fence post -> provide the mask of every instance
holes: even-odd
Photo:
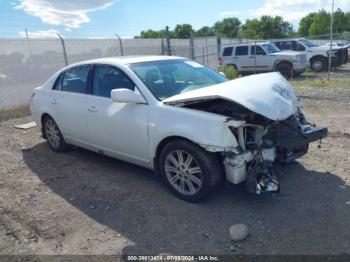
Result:
[[[191,32],[189,40],[190,55],[190,59],[193,60],[195,59],[194,48],[194,42],[193,37]]]
[[[63,54],[64,55],[65,65],[68,66],[68,62],[67,58],[66,49],[63,37],[58,33],[57,34],[60,39],[62,44]]]
[[[162,49],[161,54],[164,55],[165,53],[165,48],[164,44],[164,40],[162,37],[161,42],[161,51]]]
[[[165,34],[166,34],[167,51],[167,53],[170,57],[172,55],[171,48],[170,37],[169,30],[169,26],[166,26]]]
[[[219,59],[220,58],[221,44],[221,39],[218,35],[216,39],[217,41],[216,40],[217,44],[217,58]]]
[[[121,37],[117,34],[114,35],[118,38],[120,47],[120,52],[121,56],[125,56],[124,55],[123,43]]]

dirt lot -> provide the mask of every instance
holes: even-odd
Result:
[[[298,92],[305,105],[305,110],[309,119],[319,125],[329,127],[330,135],[323,141],[321,149],[313,144],[308,155],[293,164],[280,168],[281,194],[256,196],[247,194],[244,186],[225,186],[209,200],[198,204],[185,203],[171,195],[153,173],[142,168],[80,149],[75,149],[61,155],[50,151],[37,128],[24,131],[13,129],[14,124],[28,122],[30,117],[0,122],[0,254],[209,254],[350,254],[350,165],[349,161],[350,133],[350,68],[334,74],[334,78],[344,78],[343,86],[331,89],[321,88],[298,88]],[[244,223],[250,227],[250,236],[239,244],[230,243],[228,228],[234,223]]]

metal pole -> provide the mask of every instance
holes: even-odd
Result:
[[[121,37],[117,34],[114,35],[118,38],[120,47],[120,52],[121,56],[124,56],[124,52],[123,45]]]
[[[194,48],[194,42],[193,37],[191,32],[190,35],[189,43],[190,47],[190,56],[191,60],[194,60],[195,59]]]
[[[256,56],[257,51],[256,48],[256,38],[255,41],[255,45],[254,50],[255,48],[254,59],[254,74],[256,74],[256,61],[257,63]]]
[[[65,65],[68,66],[68,62],[67,57],[65,45],[63,37],[57,32],[57,34],[60,39],[62,44],[63,54],[64,55]]]
[[[171,48],[170,37],[169,30],[169,26],[166,26],[166,30],[165,31],[166,35],[167,51],[168,55],[170,56],[172,55]]]
[[[26,37],[28,45],[30,56],[32,56],[31,44],[30,43],[28,33],[27,28],[25,28]]]
[[[206,64],[208,67],[209,63],[208,50],[208,42],[207,37],[205,37],[206,49]]]
[[[329,51],[328,72],[327,79],[329,82],[330,77],[331,65],[332,55],[332,51],[333,35],[333,24],[334,8],[334,0],[332,2],[331,23],[330,28],[330,47]]]

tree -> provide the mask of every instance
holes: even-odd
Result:
[[[317,14],[318,13],[311,13],[301,19],[299,23],[299,27],[298,32],[300,36],[308,36],[309,34],[309,29],[314,20],[314,19]]]
[[[233,38],[238,36],[238,31],[239,33],[241,23],[239,19],[235,17],[231,18],[226,18],[221,21],[216,22],[213,27],[214,27],[215,31],[221,36],[226,37]]]
[[[312,36],[329,34],[330,30],[330,27],[331,17],[330,13],[323,9],[319,11],[315,17],[314,16],[313,22],[310,26],[309,31],[309,36]]]
[[[177,24],[173,32],[174,36],[174,38],[178,38],[183,39],[190,38],[190,37],[194,32],[192,25],[188,24]]]
[[[246,21],[242,28],[242,36],[249,38],[262,38],[266,39],[277,38],[283,38],[292,36],[293,32],[293,28],[289,22],[283,20],[283,18],[279,16],[274,17],[265,15],[259,19],[255,19],[247,20]]]
[[[194,32],[194,36],[197,37],[211,36],[215,36],[216,35],[215,33],[215,29],[213,27],[205,26],[203,27],[198,30]]]
[[[146,31],[141,31],[140,36],[136,36],[135,38],[160,38],[164,37],[165,33],[165,30],[163,30],[155,31],[150,29]]]

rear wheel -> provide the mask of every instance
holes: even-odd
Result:
[[[284,77],[289,78],[293,76],[293,67],[290,63],[284,62],[279,63],[276,67],[276,71],[280,72]]]
[[[69,147],[69,146],[65,141],[62,135],[62,134],[53,118],[49,116],[46,116],[43,122],[43,129],[45,133],[46,134],[44,134],[51,149],[57,152],[61,152],[66,151]]]
[[[219,162],[215,156],[196,145],[186,140],[175,140],[168,143],[163,149],[160,155],[159,164],[159,169],[163,179],[168,188],[178,197],[184,200],[192,202],[198,202],[208,195],[220,184],[222,176],[221,170]]]
[[[322,71],[326,69],[326,59],[322,57],[317,57],[312,59],[310,65],[311,65],[311,69],[316,72],[318,72]]]

